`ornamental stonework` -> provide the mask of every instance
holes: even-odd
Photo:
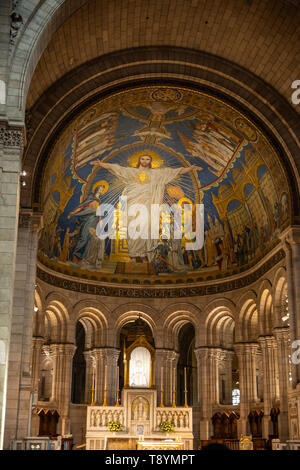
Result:
[[[3,125],[0,125],[0,145],[4,146],[5,147],[13,147],[22,148],[23,146],[23,133],[22,128],[9,128]]]
[[[253,272],[237,279],[232,280],[228,280],[222,283],[206,285],[186,286],[175,288],[164,288],[126,287],[114,286],[102,284],[92,284],[84,282],[79,282],[75,280],[59,277],[53,273],[45,272],[41,265],[37,267],[37,278],[53,286],[72,291],[88,294],[103,296],[137,298],[178,298],[209,295],[227,292],[247,286],[255,282],[259,279],[285,257],[284,250],[280,249],[273,257],[269,259],[259,268]]]

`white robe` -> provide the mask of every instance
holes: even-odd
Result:
[[[130,257],[147,257],[150,262],[154,255],[153,251],[158,241],[151,239],[151,208],[152,204],[162,204],[166,185],[176,178],[179,175],[182,168],[156,168],[158,169],[124,167],[117,164],[109,164],[109,169],[112,173],[123,181],[126,185],[122,195],[127,197],[128,212],[132,204],[142,204],[146,206],[148,211],[148,221],[144,220],[146,227],[148,222],[148,239],[141,239],[143,238],[134,239],[127,237],[128,252]],[[136,217],[128,217],[128,225],[131,219]],[[140,232],[143,232],[143,227],[140,227]]]

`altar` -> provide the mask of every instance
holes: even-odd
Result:
[[[124,370],[124,387],[121,393],[121,405],[119,398],[119,366],[116,371],[116,397],[115,406],[107,406],[106,396],[108,387],[107,380],[107,365],[105,365],[104,388],[104,398],[102,407],[94,404],[94,385],[95,381],[93,375],[92,398],[91,405],[87,409],[86,450],[141,450],[147,448],[193,450],[193,437],[192,408],[188,407],[187,402],[186,369],[184,374],[185,390],[185,405],[181,407],[176,407],[176,367],[165,370],[165,376],[168,377],[170,386],[168,399],[167,403],[172,406],[164,406],[164,366],[161,366],[161,376],[160,387],[155,387],[155,349],[143,331],[140,319],[134,323],[132,332],[128,337],[128,344],[124,346],[123,352]]]
[[[165,407],[157,406],[157,392],[155,389],[135,388],[129,388],[122,391],[122,406],[88,406],[87,415],[86,450],[141,450],[149,446],[157,449],[161,448],[181,450],[193,450],[192,415],[192,408],[188,407]],[[163,421],[174,422],[174,432],[167,434],[161,431],[160,425]],[[122,430],[118,432],[109,431],[108,424],[113,421],[121,424]]]

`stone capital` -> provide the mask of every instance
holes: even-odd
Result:
[[[270,349],[275,347],[276,345],[276,340],[274,336],[272,335],[267,335],[265,336],[259,336],[258,339],[259,344],[261,348],[261,349],[266,348]]]
[[[300,245],[300,226],[290,226],[280,235],[279,236],[283,244],[284,249],[287,251],[294,245]]]
[[[155,351],[156,360],[163,359],[161,360],[166,360],[168,356],[169,350],[157,348]]]
[[[70,356],[68,357],[73,357],[74,354],[77,348],[75,344],[71,343],[67,343],[69,344],[65,344],[63,350],[64,348],[63,352],[64,354]]]
[[[273,330],[274,335],[277,341],[278,340],[282,340],[287,343],[289,338],[290,330],[288,326],[281,326],[279,327],[275,327]]]
[[[43,217],[42,213],[38,212],[33,212],[32,209],[22,209],[21,207],[19,214],[19,228],[27,228],[33,231],[37,231],[37,232],[42,228],[43,224]]]
[[[209,356],[209,351],[210,349],[206,347],[201,347],[196,349],[195,348],[195,353],[197,362],[200,362],[204,360],[207,360]]]
[[[174,350],[168,350],[167,359],[167,360],[172,361],[177,361],[179,357],[179,354]]]
[[[44,345],[45,339],[43,337],[37,336],[36,338],[35,335],[32,339],[33,343],[33,348],[36,349],[42,349],[43,343]]]
[[[111,347],[106,347],[108,348],[101,348],[103,353],[103,357],[107,358],[106,359],[106,360],[111,359],[114,361],[117,361],[119,357],[120,353],[120,349],[115,348]],[[95,349],[92,351],[98,351],[101,349],[99,348],[100,349]]]
[[[15,126],[10,126],[6,123],[4,122],[0,122],[0,146],[3,146],[5,148],[16,148],[23,149],[24,141],[24,129],[23,127]]]
[[[237,355],[247,355],[254,354],[254,355],[258,354],[259,344],[255,342],[243,342],[241,343],[235,343],[234,345],[234,349]]]

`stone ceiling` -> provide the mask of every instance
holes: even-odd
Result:
[[[85,62],[111,52],[142,46],[176,46],[199,50],[213,54],[237,64],[251,71],[276,89],[290,102],[292,81],[300,78],[300,50],[298,46],[300,41],[300,11],[296,6],[297,2],[266,0],[229,0],[225,1],[199,0],[155,0],[148,2],[138,0],[118,1],[91,0],[80,6],[57,30],[43,54],[36,68],[30,87],[27,100],[27,109],[31,107],[42,94],[63,75]]]

